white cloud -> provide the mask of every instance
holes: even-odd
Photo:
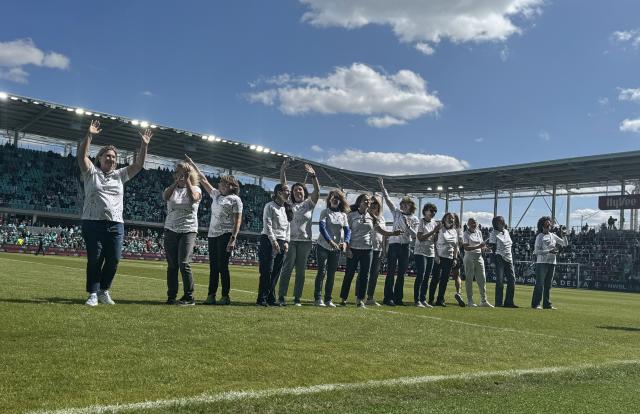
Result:
[[[462,224],[466,224],[469,218],[473,218],[480,224],[484,227],[491,227],[492,223],[492,220],[494,216],[492,212],[479,211],[475,212],[471,211],[464,211],[461,220]]]
[[[323,148],[315,144],[310,147],[312,151],[320,153],[324,152],[324,150]]]
[[[480,143],[484,142],[484,138],[480,137],[479,138],[475,138],[474,141],[478,143]]]
[[[141,95],[148,97],[152,97],[155,95],[150,91],[146,90],[141,92]]]
[[[625,132],[627,132],[640,133],[640,118],[636,119],[624,119],[620,125],[619,127],[620,131]]]
[[[435,53],[435,49],[432,47],[427,43],[421,42],[419,42],[415,44],[415,48],[421,52],[426,55],[431,55]]]
[[[582,209],[576,209],[570,213],[570,219],[572,222],[576,222],[576,224],[582,223],[584,226],[584,223],[589,223],[591,226],[598,225],[602,223],[606,223],[609,217],[612,216],[616,219],[619,219],[619,212],[615,211],[608,211],[598,210],[587,208]],[[616,226],[620,223],[616,222]]]
[[[640,102],[640,88],[634,89],[633,88],[625,89],[620,88],[619,90],[619,94],[618,99],[621,101],[627,101]]]
[[[463,170],[469,168],[469,162],[451,156],[436,154],[408,153],[380,152],[366,152],[355,149],[347,149],[340,153],[332,154],[324,161],[328,164],[339,168],[388,175],[423,174]]]
[[[539,138],[545,141],[550,141],[551,137],[551,135],[546,131],[540,131],[539,134]]]
[[[637,30],[617,31],[613,32],[611,38],[617,43],[622,44],[624,47],[628,44],[635,48],[640,48],[640,29],[635,29]]]
[[[7,70],[0,68],[0,79],[8,80],[13,82],[26,84],[28,81],[28,73],[19,67],[14,68],[7,69]]]
[[[419,0],[343,0],[339,1],[325,0],[299,0],[310,9],[303,15],[302,20],[318,27],[341,27],[353,29],[373,24],[390,26],[401,42],[414,43],[417,49],[427,54],[444,38],[456,43],[494,41],[504,41],[511,36],[522,32],[521,28],[517,27],[512,19],[521,17],[530,18],[540,13],[543,0],[433,0],[429,1]]]
[[[271,106],[276,105],[286,115],[298,115],[312,112],[326,114],[344,113],[348,114],[367,115],[367,124],[380,128],[396,125],[400,125],[429,113],[437,112],[443,105],[435,93],[428,93],[426,81],[419,75],[409,70],[401,70],[394,74],[379,73],[363,63],[355,63],[348,67],[339,67],[325,77],[296,77],[286,74],[269,79],[263,82],[278,87],[249,94],[249,101]]]
[[[500,58],[502,62],[506,62],[508,60],[509,56],[509,50],[508,46],[505,45],[501,50],[500,53]]]
[[[606,97],[602,97],[604,98],[599,98],[598,101],[599,105],[604,106],[608,106],[609,104],[609,99]]]
[[[68,69],[70,66],[70,61],[68,57],[56,52],[50,52],[46,53],[37,48],[33,40],[28,38],[4,42],[0,42],[0,79],[4,79],[19,83],[28,83],[28,74],[23,68],[23,66],[32,65],[43,67],[58,69]]]

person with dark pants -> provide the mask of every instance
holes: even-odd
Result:
[[[229,261],[235,246],[242,222],[243,203],[238,195],[240,190],[239,181],[232,175],[221,175],[217,189],[210,183],[204,174],[190,158],[186,157],[191,166],[198,174],[201,184],[211,197],[210,216],[210,224],[208,234],[209,266],[210,270],[209,275],[208,295],[203,304],[208,305],[231,305],[230,292],[230,280]],[[222,295],[220,300],[216,300],[219,281],[222,285]]]
[[[197,212],[202,195],[198,186],[199,178],[197,171],[191,167],[189,163],[183,161],[177,164],[174,173],[174,183],[163,191],[163,198],[167,204],[167,214],[164,229],[164,247],[167,263],[167,304],[195,305],[193,276],[190,263],[197,234],[198,226]],[[176,301],[179,285],[178,270],[182,276],[184,294],[180,300]]]
[[[404,306],[403,298],[404,282],[404,278],[409,262],[409,246],[411,242],[416,236],[416,231],[419,224],[418,218],[413,214],[416,209],[415,202],[409,197],[403,197],[400,202],[399,209],[396,208],[390,199],[387,191],[384,186],[383,179],[379,177],[380,188],[386,203],[393,214],[393,232],[398,230],[403,233],[398,236],[393,236],[389,238],[389,246],[387,256],[387,275],[385,279],[384,297],[383,304],[390,306]]]
[[[293,211],[287,201],[290,195],[290,191],[287,185],[277,184],[274,189],[271,202],[266,204],[263,211],[263,228],[258,250],[259,268],[260,274],[258,292],[256,303],[259,306],[277,306],[275,291],[285,255],[287,253],[290,236],[290,222],[293,218]]]
[[[536,267],[536,282],[532,296],[531,307],[535,309],[541,309],[540,305],[541,299],[543,304],[541,308],[548,309],[556,309],[552,304],[550,297],[550,291],[554,277],[556,262],[556,256],[558,252],[558,245],[565,246],[568,244],[566,236],[563,229],[560,230],[561,237],[550,231],[552,224],[552,219],[547,216],[539,218],[537,225],[538,231],[535,242],[534,252],[537,256]]]
[[[496,278],[495,290],[495,306],[509,308],[519,308],[514,302],[515,288],[515,275],[513,263],[512,246],[513,244],[505,224],[503,216],[497,216],[492,219],[492,230],[490,234],[488,243],[494,254]],[[504,287],[506,282],[506,295]]]
[[[428,286],[428,282],[433,268],[435,252],[435,247],[434,238],[439,229],[438,225],[433,219],[437,211],[437,207],[431,203],[426,203],[422,210],[423,217],[418,227],[414,249],[414,257],[416,273],[416,277],[414,283],[414,302],[417,307],[428,308],[433,307],[426,301],[426,294]]]
[[[39,239],[38,248],[35,255],[38,256],[41,252],[44,257],[45,254],[43,236],[42,234]]]
[[[374,298],[377,282],[380,272],[382,257],[382,252],[384,251],[385,237],[381,232],[375,231],[372,236],[372,259],[367,289],[367,298],[365,304],[367,306],[381,306]],[[373,195],[369,210],[370,215],[376,219],[380,228],[386,230],[386,225],[383,213],[383,207],[381,197]]]
[[[434,273],[433,278],[438,280],[438,294],[436,299],[435,306],[445,306],[444,297],[451,271],[455,264],[458,253],[459,238],[458,231],[454,225],[454,218],[452,213],[446,213],[442,220],[442,225],[436,237],[436,249],[434,261],[440,265]]]
[[[339,190],[331,190],[326,199],[326,207],[321,213],[319,219],[319,228],[320,234],[317,241],[316,251],[317,261],[317,272],[315,281],[314,296],[314,305],[321,307],[328,307],[332,308],[336,306],[332,301],[332,290],[341,252],[345,250],[350,241],[351,233],[348,222],[347,213],[350,209],[345,196],[343,192]],[[322,297],[322,292],[323,282],[325,288],[323,301]]]
[[[350,242],[347,246],[347,265],[340,296],[341,300],[340,305],[345,307],[351,284],[357,268],[359,267],[358,277],[356,283],[356,306],[365,308],[365,297],[369,279],[373,248],[373,240],[377,231],[384,235],[398,235],[399,232],[394,233],[388,232],[380,227],[376,217],[372,216],[369,212],[369,208],[371,203],[371,197],[367,194],[361,194],[356,200],[355,204],[351,206],[351,212],[347,215],[349,226],[351,233]]]
[[[92,120],[88,132],[78,147],[77,158],[84,184],[84,202],[82,216],[82,234],[85,241],[87,253],[87,279],[86,288],[89,296],[85,304],[92,307],[102,304],[114,305],[109,290],[116,273],[118,264],[121,257],[124,233],[123,206],[124,184],[143,169],[148,146],[152,136],[151,130],[147,129],[143,133],[139,133],[141,140],[140,148],[134,163],[126,167],[116,169],[117,161],[117,153],[115,147],[108,145],[100,149],[96,157],[96,167],[87,156],[93,136],[101,132],[99,120]]]

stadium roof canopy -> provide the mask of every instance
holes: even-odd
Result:
[[[91,119],[100,119],[102,133],[93,139],[95,145],[113,144],[120,149],[135,152],[139,145],[138,131],[146,127],[154,128],[154,137],[149,148],[149,154],[171,158],[182,158],[186,152],[197,162],[256,176],[277,179],[280,165],[285,158],[293,158],[291,167],[287,172],[289,181],[304,181],[306,177],[300,164],[307,162],[315,166],[321,185],[336,186],[356,191],[365,190],[373,191],[378,189],[377,179],[379,175],[342,169],[302,159],[259,146],[211,135],[152,124],[116,115],[86,110],[30,98],[2,93],[0,97],[0,128],[18,137],[22,134],[32,134],[77,142],[83,137]],[[640,178],[640,151],[607,154],[454,172],[421,175],[385,176],[385,184],[390,192],[404,194],[479,194],[500,191],[519,192],[547,190],[553,187],[566,188],[618,185],[624,180],[635,180]]]

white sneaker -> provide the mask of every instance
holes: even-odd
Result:
[[[295,301],[294,306],[299,307],[303,306],[302,305],[300,302],[296,302]]]
[[[433,306],[429,304],[425,301],[422,301],[422,305],[426,308],[433,308]]]
[[[364,303],[368,306],[382,306],[377,302],[375,300],[375,299],[369,299]]]
[[[326,305],[324,306],[334,308],[337,306],[330,300],[324,304]]]
[[[326,307],[326,306],[323,300],[321,299],[317,299],[314,303],[315,306],[322,307]]]
[[[365,302],[362,300],[357,300],[356,304],[357,308],[361,308],[366,309]]]
[[[472,307],[477,307],[479,306],[472,301],[473,300],[468,300],[467,306]]]
[[[486,301],[482,301],[479,306],[482,307],[486,307],[491,308],[495,307],[493,305]]]
[[[425,308],[424,304],[422,302],[418,301],[416,303],[415,301],[415,306],[419,308]]]
[[[110,294],[108,290],[102,290],[98,292],[98,296],[97,298],[99,303],[110,305],[115,305],[115,303],[110,296]]]
[[[91,294],[90,294],[86,302],[85,301],[85,305],[92,307],[94,307],[98,305],[98,299],[97,294],[93,293]]]

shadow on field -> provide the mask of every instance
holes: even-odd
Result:
[[[73,298],[50,297],[46,298],[32,298],[28,299],[20,298],[0,298],[0,302],[7,303],[34,304],[53,304],[76,305],[84,305],[86,299],[82,298]],[[180,307],[177,305],[166,305],[164,300],[144,300],[122,299],[114,298],[116,304],[129,305],[151,305],[155,306],[159,305],[169,307],[173,306]],[[256,307],[255,302],[238,302],[234,301],[231,305],[205,305],[200,302],[196,302],[196,306],[200,307],[211,308],[238,307]],[[276,306],[268,308],[280,308]],[[287,307],[293,307],[291,304]]]
[[[614,330],[632,332],[640,332],[640,328],[632,327],[612,326],[598,326],[597,328],[609,330]]]

